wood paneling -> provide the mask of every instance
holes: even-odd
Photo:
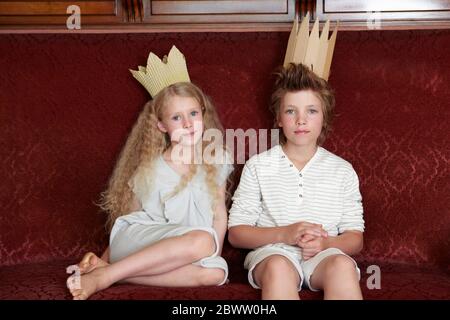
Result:
[[[119,5],[120,1],[116,0],[102,1],[75,1],[68,0],[64,1],[0,1],[0,25],[60,25],[63,29],[70,14],[67,13],[67,8],[72,5],[76,5],[80,8],[81,24],[99,24],[118,23],[122,21],[122,11]]]
[[[264,23],[287,22],[292,22],[295,15],[295,0],[227,0],[205,1],[180,1],[174,0],[170,1],[155,0],[150,2],[148,9],[149,14],[146,15],[145,22],[152,23],[170,23],[174,24],[185,23],[244,23],[249,22]]]
[[[320,20],[324,20],[329,19],[333,21],[339,20],[340,24],[343,29],[396,29],[419,28],[446,28],[450,27],[450,0],[425,0],[403,1],[381,0],[317,0],[316,6],[317,8],[316,13]]]

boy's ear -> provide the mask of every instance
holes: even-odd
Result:
[[[160,121],[158,121],[157,124],[158,129],[162,132],[165,133],[167,133],[167,130],[163,123]]]
[[[282,123],[280,119],[280,116],[277,116],[277,121],[278,127],[282,128],[280,127],[282,127]]]

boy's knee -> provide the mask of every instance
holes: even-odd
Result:
[[[274,255],[269,257],[268,257],[260,271],[260,281],[265,282],[263,283],[278,281],[281,279],[295,279],[299,281],[298,273],[291,261],[287,258],[283,256],[279,255]]]
[[[344,255],[336,255],[330,257],[326,267],[325,269],[326,275],[331,276],[338,274],[353,272],[356,272],[356,270],[354,262],[348,257]]]
[[[197,230],[199,231],[191,231],[185,235],[189,249],[187,251],[192,257],[195,261],[205,257],[210,256],[215,252],[215,242],[213,236],[209,232],[203,231]]]

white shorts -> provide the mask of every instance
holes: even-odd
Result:
[[[163,239],[182,235],[192,231],[204,231],[209,233],[213,236],[215,244],[215,252],[210,256],[197,261],[191,264],[207,268],[218,268],[224,270],[224,279],[218,286],[225,284],[228,280],[228,266],[224,258],[218,255],[218,239],[215,230],[211,227],[195,227],[176,225],[148,225],[121,223],[114,226],[114,232],[111,232],[110,245],[110,262],[116,262],[146,247]]]
[[[310,281],[311,276],[318,264],[326,258],[333,255],[345,255],[354,262],[356,271],[360,280],[360,271],[355,260],[337,248],[329,248],[320,252],[308,260],[304,261],[301,256],[292,250],[288,250],[283,246],[272,245],[274,246],[266,246],[252,251],[247,255],[244,263],[244,267],[249,270],[248,273],[248,280],[253,288],[260,289],[260,288],[253,279],[253,270],[258,264],[268,257],[274,255],[280,255],[287,258],[294,266],[299,274],[300,280],[298,291],[300,291],[302,287],[307,287],[313,291],[318,291],[320,290],[312,287]]]

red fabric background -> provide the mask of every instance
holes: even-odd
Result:
[[[171,33],[163,34],[0,35],[0,209],[0,267],[0,280],[5,281],[10,266],[59,260],[75,262],[89,249],[100,253],[108,243],[104,225],[105,217],[94,204],[106,184],[117,156],[148,95],[127,70],[145,64],[149,50],[163,56],[174,43],[186,56],[192,80],[211,96],[226,128],[271,128],[272,120],[268,107],[272,84],[271,72],[283,61],[288,33]],[[336,93],[338,115],[335,120],[334,130],[324,147],[352,162],[359,175],[364,204],[366,227],[364,252],[356,258],[360,263],[399,264],[441,272],[449,289],[450,233],[450,141],[449,137],[450,65],[450,30],[339,32],[329,81]],[[227,246],[224,254],[230,265],[232,277],[246,283],[242,263],[245,252]]]

